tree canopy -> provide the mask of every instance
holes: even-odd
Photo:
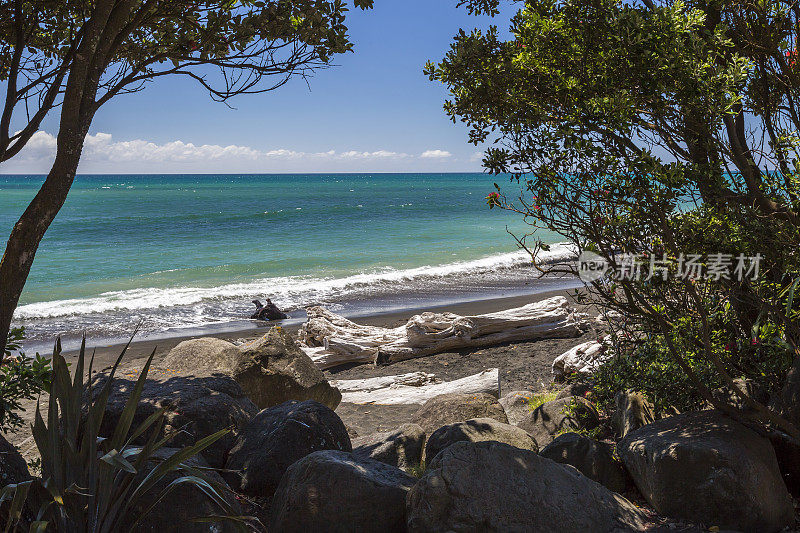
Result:
[[[483,165],[493,173],[511,173],[522,186],[520,195],[504,184],[489,203],[519,212],[532,225],[532,235],[519,241],[533,253],[545,245],[536,238],[539,228],[557,232],[580,251],[596,252],[611,267],[604,277],[588,284],[593,301],[622,315],[614,349],[618,356],[609,367],[629,381],[621,384],[645,390],[658,403],[694,409],[708,402],[739,416],[746,416],[714,398],[714,388],[728,386],[755,414],[748,417],[798,436],[798,417],[789,406],[768,408],[733,382],[740,377],[754,380],[777,398],[798,349],[798,312],[794,294],[800,275],[798,245],[800,114],[800,65],[796,64],[800,10],[794,2],[770,0],[629,2],[614,0],[530,0],[523,3],[511,21],[508,40],[497,29],[459,33],[443,61],[425,67],[430,77],[447,85],[452,95],[444,108],[453,120],[468,124],[471,143],[489,142]],[[497,0],[463,1],[473,11],[497,14]],[[699,263],[699,276],[686,276],[687,258]],[[639,277],[619,275],[632,267],[631,256],[643,273]],[[739,272],[739,260],[751,259]],[[755,277],[751,262],[760,268]]]

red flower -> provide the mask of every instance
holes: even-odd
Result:
[[[755,346],[760,344],[760,339],[756,338],[758,337],[753,337],[751,340],[751,345]]]

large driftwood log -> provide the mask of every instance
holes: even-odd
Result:
[[[604,363],[612,356],[604,343],[594,341],[590,341],[576,346],[559,356],[553,361],[552,368],[554,379],[558,381],[571,374],[577,374],[583,376],[587,376],[592,374]]]
[[[416,372],[400,375],[354,380],[334,380],[329,383],[340,390],[342,394],[342,402],[361,404],[380,404],[387,405],[410,404],[421,404],[437,395],[452,393],[466,394],[487,393],[499,396],[498,368],[493,368],[471,376],[448,382],[443,382],[434,375],[421,372]]]
[[[570,307],[565,297],[558,296],[510,310],[475,316],[462,316],[451,313],[436,313],[426,312],[412,317],[405,326],[390,328],[360,325],[320,307],[307,308],[308,320],[300,329],[298,335],[301,347],[320,367],[326,368],[346,363],[389,363],[458,349],[483,347],[514,341],[525,341],[544,338],[577,336],[581,334],[580,327],[584,320],[583,316]]]

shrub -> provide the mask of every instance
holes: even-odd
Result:
[[[37,397],[40,392],[49,388],[52,370],[49,359],[42,357],[37,353],[35,357],[31,358],[26,357],[21,351],[21,342],[24,338],[24,328],[11,328],[3,359],[0,365],[0,431],[6,432],[14,430],[22,426],[23,421],[18,412],[22,407],[22,400],[32,400]]]
[[[56,531],[106,532],[132,530],[151,508],[154,503],[138,516],[132,516],[133,509],[154,486],[172,472],[181,472],[180,476],[167,484],[157,496],[157,503],[181,485],[193,485],[220,508],[219,516],[197,518],[203,521],[228,521],[246,531],[244,517],[234,517],[232,509],[223,496],[228,488],[211,480],[198,468],[188,466],[183,462],[196,455],[225,435],[230,430],[223,430],[199,440],[159,463],[146,476],[138,475],[171,436],[159,437],[164,421],[164,410],[159,410],[133,429],[132,423],[155,351],[151,354],[130,394],[113,435],[109,438],[102,438],[98,435],[115,372],[125,352],[120,354],[97,398],[87,406],[87,413],[83,412],[83,398],[91,398],[91,383],[85,380],[85,343],[81,346],[72,379],[58,341],[53,353],[53,371],[46,423],[38,403],[32,428],[34,440],[41,456],[42,478],[6,486],[0,493],[0,502],[9,501],[8,526],[21,530],[26,524],[32,532],[51,528]],[[149,436],[143,446],[133,446],[132,442],[142,435]],[[88,372],[91,376],[91,361]]]

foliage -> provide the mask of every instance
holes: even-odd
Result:
[[[559,391],[551,391],[532,395],[528,402],[528,409],[533,411],[545,403],[556,399]]]
[[[53,354],[53,376],[46,423],[37,404],[33,428],[33,436],[40,454],[43,478],[7,486],[0,493],[0,502],[10,501],[8,523],[18,529],[24,527],[26,500],[32,522],[28,524],[30,531],[42,531],[48,528],[58,531],[83,531],[104,532],[133,530],[138,522],[150,511],[155,502],[138,516],[133,516],[133,509],[154,486],[172,472],[180,472],[180,476],[170,482],[158,493],[156,502],[165,498],[179,486],[190,485],[200,491],[220,508],[220,516],[205,519],[216,521],[226,520],[246,531],[242,519],[234,516],[231,508],[223,496],[228,489],[207,478],[203,472],[184,463],[230,431],[223,430],[199,440],[195,445],[184,448],[157,465],[145,476],[142,470],[171,436],[159,436],[164,423],[164,409],[157,411],[136,428],[131,427],[154,353],[147,361],[127,401],[113,435],[109,438],[101,438],[98,433],[105,412],[114,374],[125,352],[121,353],[97,397],[83,411],[85,398],[92,398],[90,381],[85,381],[85,342],[78,356],[72,379],[58,341]],[[142,434],[148,436],[144,446],[134,447],[131,443]],[[90,360],[88,371],[90,376],[92,364]]]
[[[562,407],[561,413],[563,414],[577,426],[577,428],[572,428],[568,426],[564,426],[557,431],[557,435],[568,433],[576,433],[592,439],[598,439],[602,431],[602,427],[596,423],[596,414],[591,411],[596,408],[593,403],[587,401],[591,407],[582,401],[574,399]]]
[[[424,474],[426,470],[426,463],[423,459],[420,463],[413,465],[409,467],[407,473],[411,476],[415,478],[421,478]]]
[[[800,98],[800,65],[796,64],[799,14],[792,2],[782,0],[705,2],[592,0],[537,0],[520,2],[506,41],[496,29],[459,33],[443,61],[425,67],[430,78],[447,84],[452,97],[444,106],[451,118],[468,124],[471,143],[492,142],[482,162],[494,174],[512,173],[509,186],[496,185],[499,198],[486,197],[490,204],[520,213],[531,226],[531,234],[517,238],[534,256],[543,246],[536,235],[541,229],[559,234],[579,251],[593,250],[611,267],[604,277],[588,283],[588,299],[602,308],[620,313],[614,346],[618,359],[599,377],[608,402],[611,384],[641,386],[657,404],[695,406],[706,400],[731,414],[778,427],[800,440],[798,426],[732,385],[735,378],[744,377],[763,383],[771,394],[778,392],[795,357],[800,336],[800,302],[793,297],[800,278]],[[713,388],[724,384],[738,391],[755,415],[736,411],[711,397]],[[497,0],[476,0],[464,2],[478,12],[496,12]],[[693,257],[701,272],[688,270]],[[551,268],[577,273],[575,266]]]
[[[14,328],[10,331],[9,342],[6,346],[4,359],[0,365],[0,431],[7,432],[19,428],[24,423],[18,412],[22,407],[21,401],[35,399],[41,391],[49,388],[52,370],[50,364],[50,360],[42,357],[37,353],[35,357],[29,359],[21,351],[21,342],[24,338],[24,328]]]

